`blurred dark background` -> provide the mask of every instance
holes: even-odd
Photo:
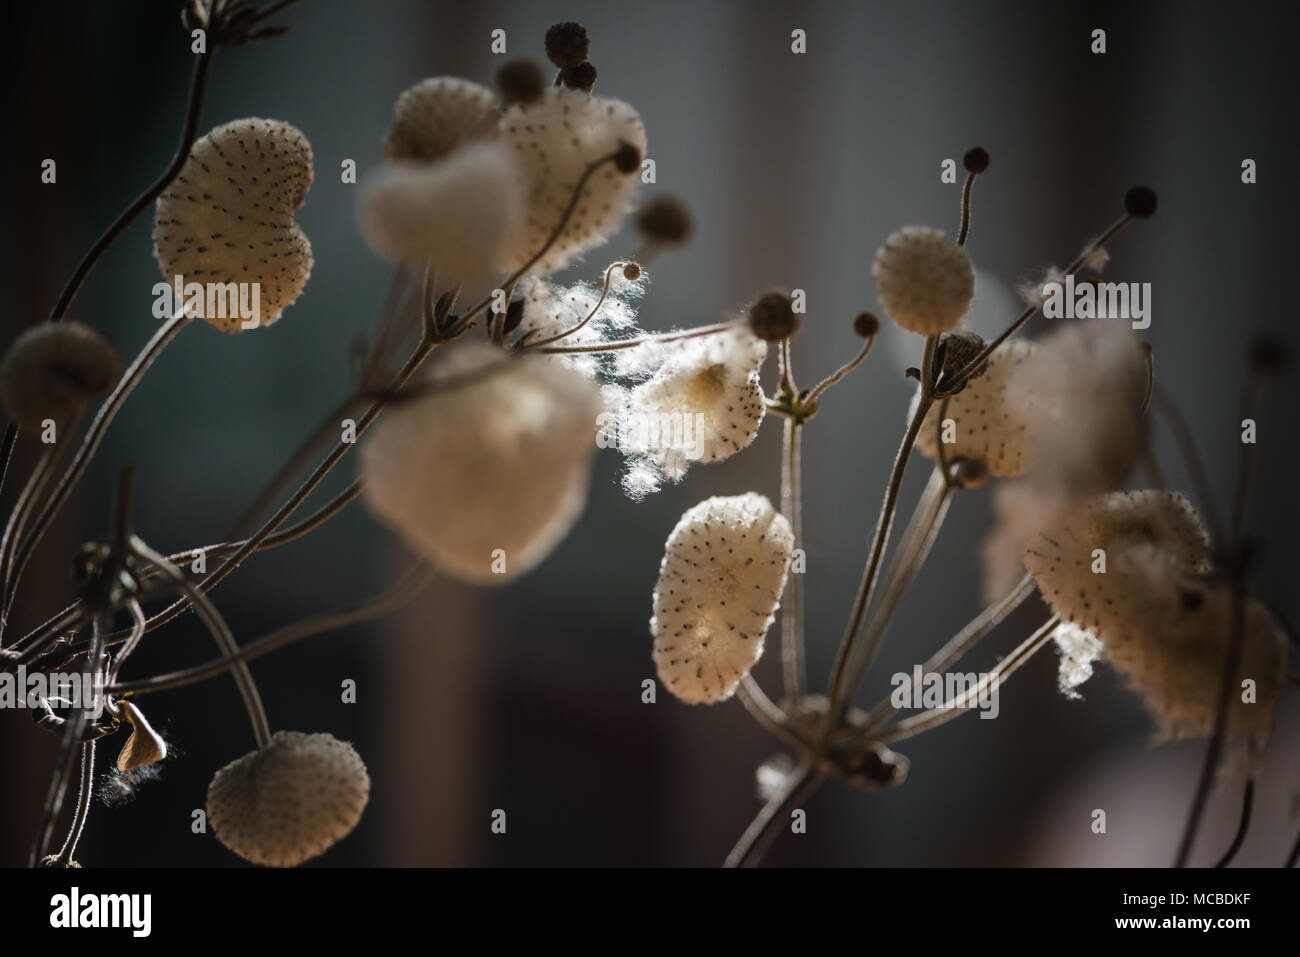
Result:
[[[940,183],[940,162],[982,144],[993,164],[977,186],[970,249],[980,272],[975,327],[991,334],[1015,314],[1011,288],[1038,268],[1067,261],[1117,214],[1125,188],[1147,182],[1160,193],[1160,212],[1114,241],[1108,279],[1153,283],[1152,342],[1160,378],[1194,424],[1220,503],[1229,500],[1240,450],[1237,403],[1249,340],[1265,330],[1299,346],[1288,283],[1294,272],[1294,64],[1285,61],[1297,22],[1293,4],[1126,3],[384,2],[305,0],[275,18],[287,36],[218,54],[200,130],[246,115],[290,120],[312,141],[317,179],[298,218],[314,246],[316,269],[300,301],[271,329],[230,337],[203,326],[185,331],[125,406],[92,470],[30,571],[18,624],[45,617],[69,597],[65,565],[75,543],[104,534],[112,477],[123,464],[136,466],[138,532],[163,552],[218,541],[300,440],[349,389],[351,345],[372,327],[391,271],[359,238],[341,161],[375,167],[396,94],[425,76],[450,73],[488,83],[501,59],[489,53],[491,30],[506,30],[509,55],[541,57],[544,28],[570,18],[588,26],[600,94],[629,100],[644,116],[661,191],[683,197],[698,221],[692,244],[654,264],[640,318],[651,330],[718,321],[773,284],[808,290],[809,318],[795,345],[796,373],[810,383],[853,354],[852,315],[876,305],[868,264],[885,235],[908,223],[955,229],[959,187]],[[712,707],[640,703],[640,681],[653,675],[647,621],[664,540],[682,511],[709,495],[779,491],[780,422],[770,421],[750,450],[635,505],[618,490],[619,457],[601,453],[585,518],[541,569],[502,590],[440,582],[410,608],[377,624],[319,636],[254,665],[274,728],[327,732],[356,743],[373,776],[372,802],[357,832],[313,865],[718,865],[757,809],[754,766],[781,749],[733,701]],[[963,718],[900,748],[912,760],[911,780],[892,793],[861,793],[833,780],[808,802],[808,835],[780,839],[768,861],[788,865],[1169,864],[1190,799],[1204,744],[1148,749],[1151,727],[1137,701],[1104,666],[1074,702],[1055,691],[1055,654],[1045,651],[1004,689],[998,721]],[[83,250],[168,161],[176,143],[192,61],[175,2],[85,3],[5,5],[8,191],[3,205],[4,341],[45,315]],[[919,338],[892,330],[864,367],[829,396],[806,438],[809,675],[823,689],[912,391],[901,370],[919,359]],[[94,807],[78,858],[93,865],[235,865],[239,860],[189,826],[214,771],[254,746],[232,682],[225,678],[142,701],[179,753],[127,807]],[[253,558],[213,595],[242,640],[376,593],[406,561],[400,546],[356,504],[307,541]],[[988,488],[961,495],[859,701],[868,705],[978,611],[978,544],[989,524]],[[1261,551],[1253,583],[1292,620],[1300,620],[1294,589],[1299,550],[1291,380],[1266,391],[1259,416],[1259,483],[1251,514]],[[142,216],[98,266],[72,311],[133,356],[152,331],[152,214]],[[0,721],[0,863],[24,862],[57,743],[19,713]],[[1242,863],[1278,865],[1292,836],[1300,703],[1285,691]],[[142,676],[210,658],[210,640],[189,616],[150,637],[126,672]],[[1045,616],[1036,599],[1002,626],[968,665],[984,671]],[[1213,860],[1236,826],[1237,794],[1216,797],[1196,860]],[[568,273],[589,280],[636,243],[625,233]],[[1166,432],[1158,431],[1157,452],[1173,483],[1187,484]],[[757,677],[774,695],[779,681],[775,629]],[[30,436],[16,454],[6,502],[34,456]],[[903,508],[913,502],[929,466],[919,459],[909,472]],[[1091,809],[1107,809],[1109,833],[1090,834]],[[489,833],[494,808],[508,811],[508,834]],[[44,158],[57,159],[57,185],[39,183]],[[1242,159],[1258,162],[1258,184],[1240,183]],[[1107,30],[1106,55],[1089,52],[1094,28]],[[347,461],[326,488],[337,491],[355,475]],[[807,31],[807,54],[790,53],[794,28]],[[340,684],[357,681],[358,703],[340,703]]]

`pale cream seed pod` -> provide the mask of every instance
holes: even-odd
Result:
[[[249,862],[278,867],[292,867],[320,855],[349,834],[359,821],[369,798],[370,782],[364,763],[352,746],[329,735],[282,731],[276,733],[266,747],[246,755],[216,772],[207,794],[207,817],[220,843]]]
[[[439,569],[465,581],[497,585],[514,579],[538,565],[570,530],[585,505],[601,402],[597,386],[574,369],[541,357],[509,358],[499,349],[479,343],[455,350],[421,385],[429,391],[391,407],[361,444],[362,496],[373,513]]]
[[[929,227],[908,226],[892,234],[877,251],[872,268],[881,307],[901,328],[924,335],[933,335],[955,328],[967,311],[974,295],[974,270],[968,255],[963,248],[950,243],[943,232]]]
[[[494,136],[502,105],[493,91],[479,84],[453,77],[435,77],[423,80],[401,93],[395,102],[391,124],[384,141],[385,154],[391,163],[426,163],[441,159],[463,144]]]
[[[794,538],[790,524],[763,495],[748,493],[739,496],[711,498],[686,511],[668,538],[653,598],[653,658],[659,678],[674,696],[689,704],[714,703],[727,699],[762,655],[766,633],[773,620],[787,579]]]
[[[171,283],[178,274],[185,283],[218,284],[256,284],[258,303],[257,325],[269,326],[300,296],[314,264],[310,243],[293,217],[302,205],[313,178],[313,159],[310,145],[299,129],[280,121],[251,118],[220,125],[195,143],[181,172],[157,201],[154,235],[155,253],[164,279]],[[201,315],[210,325],[231,333],[253,326],[227,305],[229,298],[223,294],[209,297],[222,305],[224,314]]]

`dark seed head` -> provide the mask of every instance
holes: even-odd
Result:
[[[1124,203],[1125,209],[1128,214],[1137,218],[1145,219],[1153,215],[1157,208],[1157,198],[1155,192],[1147,187],[1140,186],[1132,188],[1126,193]]]
[[[567,88],[590,93],[594,88],[597,76],[597,69],[590,63],[584,61],[574,66],[561,69],[560,79],[562,84]]]
[[[584,27],[575,22],[564,22],[551,26],[547,31],[545,37],[545,48],[547,57],[558,67],[562,69],[578,65],[587,59],[590,44],[588,34]]]
[[[69,421],[86,401],[104,396],[116,385],[121,373],[121,362],[113,345],[98,332],[78,322],[66,320],[58,323],[42,323],[20,334],[0,363],[0,401],[11,420],[24,428],[39,429],[46,418],[62,425]]]
[[[979,174],[987,170],[990,160],[988,152],[980,147],[975,147],[966,152],[963,160],[965,169],[969,172]]]
[[[541,70],[534,61],[523,59],[514,59],[503,64],[497,72],[496,81],[506,105],[534,103],[541,98],[545,82]]]
[[[636,224],[639,231],[650,241],[666,245],[683,243],[692,232],[692,222],[689,212],[681,202],[671,197],[663,197],[654,200],[639,212],[636,218]]]
[[[750,306],[748,317],[751,328],[755,335],[766,341],[780,341],[788,338],[798,329],[800,318],[793,310],[793,301],[789,295],[780,291],[771,291],[764,294]]]
[[[853,327],[855,334],[864,339],[870,338],[876,335],[880,327],[880,321],[877,316],[870,312],[864,312],[855,317],[853,323]]]
[[[629,175],[637,171],[641,162],[641,155],[639,150],[631,144],[621,140],[619,146],[613,157],[613,162],[617,170],[625,175]]]

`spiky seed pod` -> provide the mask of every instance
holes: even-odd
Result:
[[[532,569],[557,545],[579,516],[585,502],[601,404],[596,385],[570,367],[541,358],[507,359],[498,348],[479,344],[457,350],[426,380],[429,392],[393,406],[367,435],[360,448],[365,500],[373,513],[444,571],[467,581],[489,584],[509,581]]]
[[[1026,543],[1024,562],[1046,601],[1064,619],[1090,631],[1108,645],[1113,637],[1130,627],[1141,626],[1160,615],[1145,589],[1125,570],[1137,567],[1116,560],[1124,551],[1139,546],[1155,546],[1151,554],[1144,553],[1150,562],[1164,554],[1176,569],[1204,571],[1208,560],[1208,538],[1189,502],[1178,493],[1150,490],[1100,495],[1061,512]],[[1093,554],[1099,548],[1104,555]]]
[[[452,77],[436,77],[423,80],[401,93],[395,102],[391,124],[384,141],[385,154],[391,163],[413,162],[424,163],[443,158],[463,143],[493,135],[501,112],[501,105],[493,91],[476,83]]]
[[[421,268],[430,262],[442,280],[466,283],[492,276],[509,235],[517,228],[524,205],[511,159],[497,142],[470,144],[444,159],[426,165],[406,165],[378,171],[364,183],[359,202],[360,229],[370,243],[385,257]]]
[[[936,334],[955,328],[968,309],[974,294],[974,272],[970,259],[964,249],[949,242],[941,230],[921,226],[908,226],[892,234],[877,252],[871,271],[876,281],[878,298],[887,315],[903,328],[924,335]]]
[[[68,423],[87,401],[105,396],[117,383],[121,374],[121,361],[113,345],[97,331],[75,321],[66,320],[56,323],[40,323],[19,335],[0,362],[0,400],[9,419],[25,429],[39,429],[44,419],[53,419],[59,426]]]
[[[763,495],[748,493],[740,496],[711,498],[686,511],[668,538],[653,599],[653,656],[659,678],[675,696],[688,704],[713,703],[727,699],[762,655],[765,635],[772,621],[785,585],[794,542],[790,524]]]
[[[986,373],[970,382],[965,389],[944,401],[935,402],[928,412],[917,438],[917,449],[927,457],[938,460],[944,420],[952,419],[952,442],[943,444],[943,456],[950,462],[960,458],[982,463],[990,474],[997,476],[1013,476],[1021,474],[1029,467],[1032,456],[1031,436],[1027,427],[1028,403],[1013,403],[1008,400],[1007,384],[1012,372],[1034,355],[1034,344],[1026,340],[1007,340],[990,356]],[[914,413],[919,394],[908,416]]]
[[[663,344],[650,343],[644,349],[663,352],[653,374],[627,392],[619,411],[620,446],[630,460],[671,481],[680,481],[692,463],[722,461],[751,444],[767,412],[758,375],[767,353],[767,343],[755,336],[747,326],[738,326],[721,333]],[[633,470],[634,482],[624,481],[628,493],[637,498],[658,486],[645,472]]]
[[[587,178],[576,206],[559,236],[530,272],[546,273],[558,270],[580,254],[606,241],[620,225],[639,178],[633,174],[646,150],[646,134],[639,114],[629,105],[617,100],[605,99],[562,88],[550,88],[537,103],[509,107],[499,123],[499,135],[514,158],[527,204],[523,227],[516,230],[500,264],[507,273],[523,267],[544,245],[560,224],[587,166],[626,147],[638,158],[627,171],[605,162]]]
[[[310,275],[314,263],[310,244],[293,217],[302,205],[313,178],[313,153],[307,140],[297,128],[280,121],[251,118],[220,125],[196,142],[181,172],[157,201],[154,234],[155,254],[166,281],[180,274],[186,283],[258,283],[261,326],[271,325],[298,298]],[[239,332],[243,325],[240,316],[203,316],[206,322],[227,332]]]
[[[117,771],[124,773],[140,767],[149,766],[165,759],[167,755],[167,745],[164,739],[154,730],[141,710],[130,701],[122,701],[121,705],[131,729],[131,733],[116,762]]]
[[[209,787],[206,804],[209,821],[220,843],[252,863],[289,868],[322,854],[354,829],[368,801],[370,782],[364,763],[351,745],[325,733],[277,732],[265,748],[252,752],[217,771]]]

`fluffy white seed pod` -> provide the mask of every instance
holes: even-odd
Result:
[[[1122,623],[1108,629],[1104,641],[1106,658],[1140,694],[1158,726],[1159,740],[1205,737],[1213,732],[1223,672],[1233,634],[1231,589],[1223,582],[1207,582],[1193,575],[1173,554],[1144,542],[1121,548],[1114,558],[1115,573],[1128,583],[1141,613],[1127,616]],[[1263,605],[1252,599],[1245,604],[1241,658],[1233,683],[1227,728],[1235,760],[1258,757],[1271,729],[1274,704],[1280,687],[1285,644],[1279,627]],[[1253,694],[1245,693],[1245,681],[1253,682]]]
[[[531,104],[517,104],[506,110],[499,123],[499,136],[515,158],[527,204],[524,227],[515,233],[500,265],[509,273],[523,267],[544,245],[559,225],[587,166],[615,152],[626,142],[644,156],[648,142],[639,113],[626,103],[560,87],[548,89],[541,99]],[[606,161],[587,178],[579,200],[562,232],[530,272],[549,273],[561,268],[578,255],[606,241],[619,226],[640,178],[635,173],[622,172]]]
[[[269,866],[291,867],[320,855],[352,831],[357,824],[368,801],[370,782],[364,763],[351,745],[330,735],[278,731],[266,747],[242,757],[217,772],[208,788],[207,816],[220,843],[248,861]]]
[[[481,343],[457,350],[428,377],[429,393],[391,407],[368,433],[360,448],[365,501],[377,516],[444,571],[468,581],[490,584],[506,582],[532,569],[557,545],[582,512],[588,487],[600,401],[597,387],[576,371],[541,358],[508,359],[500,350]]]
[[[493,135],[501,112],[501,104],[492,90],[475,83],[454,77],[436,77],[423,80],[401,93],[395,103],[391,124],[384,141],[385,154],[391,163],[426,163],[442,158],[463,143]]]
[[[908,226],[892,234],[877,252],[872,268],[880,304],[887,314],[902,328],[924,335],[931,335],[954,329],[967,311],[974,294],[974,271],[966,250],[947,241],[944,232],[928,227]]]
[[[438,162],[379,170],[366,180],[359,197],[360,229],[374,248],[388,258],[420,267],[429,262],[442,280],[471,283],[494,275],[503,248],[520,223],[524,205],[513,163],[498,142],[470,144]]]
[[[154,234],[155,256],[168,283],[180,274],[186,283],[259,283],[259,325],[271,325],[300,294],[314,266],[310,243],[293,218],[313,180],[313,153],[307,140],[297,128],[280,121],[251,118],[220,125],[195,143],[181,172],[157,201]],[[238,332],[243,327],[240,316],[203,316],[204,320],[223,331]]]
[[[794,541],[790,524],[763,495],[748,493],[739,496],[710,498],[687,511],[670,534],[653,598],[653,657],[659,678],[678,699],[690,704],[713,703],[730,698],[740,680],[762,656],[765,635],[772,622],[785,584]]]
[[[1025,544],[1025,565],[1037,583],[1044,598],[1063,619],[1093,632],[1105,643],[1126,627],[1143,625],[1160,614],[1139,582],[1127,573],[1124,563],[1117,560],[1124,551],[1140,545],[1154,546],[1153,554],[1167,555],[1177,569],[1204,570],[1208,560],[1208,538],[1189,502],[1181,494],[1151,490],[1100,495],[1061,512]]]
[[[24,429],[40,429],[45,419],[51,419],[61,426],[66,425],[89,400],[105,396],[117,383],[121,374],[121,361],[113,345],[97,331],[71,319],[56,323],[41,323],[23,332],[13,343],[0,362],[0,400],[8,417]]]
[[[1030,465],[1032,448],[1028,420],[1035,398],[1011,402],[1008,396],[1008,381],[1014,372],[1033,359],[1035,347],[1029,340],[1007,340],[990,356],[987,372],[972,381],[958,394],[932,404],[917,438],[917,448],[924,455],[937,460],[944,432],[943,421],[951,419],[953,427],[949,436],[954,440],[943,444],[943,453],[948,462],[964,458],[985,466],[988,474],[999,476],[1021,475]],[[913,415],[919,398],[919,390],[908,416]]]
[[[516,288],[524,305],[517,332],[521,340],[536,343],[577,328],[577,332],[565,336],[559,343],[566,346],[593,345],[631,334],[636,328],[636,311],[630,301],[644,292],[644,276],[636,282],[621,279],[621,271],[615,269],[609,292],[600,303],[601,289],[581,282],[565,287],[534,277],[524,277]],[[607,355],[598,353],[573,353],[550,356],[551,361],[566,364],[595,379],[606,365]]]
[[[1140,342],[1128,325],[1105,319],[1059,324],[1049,335],[1035,342],[1032,360],[1016,366],[1007,377],[1004,401],[1010,407],[1021,411],[1033,444],[1033,479],[1040,485],[1057,489],[1064,498],[1077,499],[1113,489],[1132,467],[1145,444],[1143,405],[1148,386],[1148,366]]]

